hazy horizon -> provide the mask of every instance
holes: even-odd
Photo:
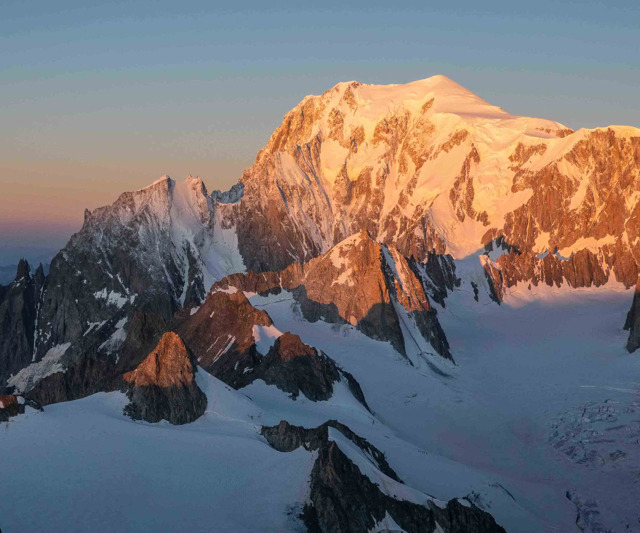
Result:
[[[331,6],[289,9],[286,5],[248,5],[243,8],[212,9],[208,4],[135,3],[112,2],[98,8],[74,1],[59,4],[10,2],[4,7],[0,43],[6,53],[0,56],[0,111],[3,126],[0,141],[0,264],[14,264],[20,254],[29,258],[60,247],[81,227],[84,210],[112,203],[120,193],[145,186],[166,173],[179,180],[190,174],[201,176],[210,190],[227,188],[237,181],[288,111],[307,94],[319,94],[339,82],[353,79],[366,83],[404,83],[438,74],[446,75],[483,98],[515,114],[550,118],[574,128],[625,124],[640,127],[640,109],[636,106],[640,72],[635,43],[640,16],[626,6],[543,2],[527,8],[497,1],[479,7],[467,1],[455,8],[387,7],[372,1],[359,6]]]

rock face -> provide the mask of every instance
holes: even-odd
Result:
[[[121,353],[137,310],[167,322],[183,307],[201,304],[211,284],[225,276],[243,271],[280,272],[278,284],[292,289],[306,315],[353,323],[365,333],[390,342],[402,353],[423,353],[422,336],[440,356],[450,357],[446,340],[425,295],[442,304],[457,282],[452,260],[466,258],[501,238],[510,251],[483,264],[495,299],[499,301],[507,288],[519,283],[589,287],[615,280],[630,288],[637,281],[640,234],[640,131],[629,126],[572,131],[556,122],[512,115],[486,102],[443,75],[404,85],[378,86],[342,82],[320,96],[308,96],[288,114],[236,186],[229,191],[209,194],[200,179],[190,177],[182,184],[165,177],[143,189],[122,194],[113,205],[86,212],[83,227],[53,260],[47,281],[29,278],[21,288],[0,288],[0,312],[16,323],[3,322],[0,340],[0,386],[36,396],[61,399],[77,398],[103,387],[86,374],[87,369],[111,369],[111,379],[140,362]],[[362,257],[379,257],[384,279],[368,267],[352,273],[341,270],[337,253],[335,269],[320,257],[363,232],[373,241]],[[380,285],[378,298],[369,290],[364,298],[342,281],[350,277],[369,286]],[[343,276],[335,285],[314,275],[315,271]],[[253,277],[255,285],[278,290],[264,278]],[[54,376],[69,369],[70,377]],[[35,387],[46,379],[42,392]]]
[[[42,411],[41,405],[36,402],[28,400],[22,397],[13,395],[0,395],[0,422],[6,422],[11,418],[25,413],[25,406],[29,406],[35,409]]]
[[[456,275],[455,263],[451,255],[440,255],[432,252],[427,255],[425,262],[421,263],[412,257],[408,259],[408,263],[411,269],[421,281],[425,291],[429,294],[429,297],[442,306],[446,305],[445,300],[449,292],[453,291],[456,287],[460,286],[460,281]]]
[[[125,408],[125,412],[134,419],[140,419],[153,423],[164,419],[173,424],[184,424],[194,421],[204,413],[207,403],[206,397],[195,381],[196,365],[179,336],[172,332],[164,334],[158,344],[137,368],[123,375],[124,382],[129,385],[128,393],[131,403]]]
[[[306,397],[314,401],[327,400],[333,394],[333,383],[340,380],[340,374],[335,364],[315,349],[303,343],[299,337],[290,333],[285,333],[277,338],[272,348],[252,374],[252,380],[261,379],[269,385],[274,385],[285,392],[289,393],[294,399],[302,392]]]
[[[352,375],[341,369],[328,357],[314,348],[303,343],[299,336],[286,332],[277,338],[273,346],[250,375],[250,380],[262,379],[267,385],[274,385],[281,390],[289,394],[294,400],[301,393],[312,401],[319,401],[328,400],[333,394],[334,384],[344,379],[353,396],[368,409],[365,398],[360,386]]]
[[[102,337],[100,333],[86,335],[76,341],[76,349],[80,355],[68,360],[64,357],[71,346],[70,342],[55,346],[48,351],[43,359],[24,368],[8,381],[8,388],[22,393],[27,398],[43,405],[76,399],[98,392],[116,390],[120,388],[122,374],[136,367],[157,343],[161,336],[168,328],[168,323],[153,313],[144,313],[135,311],[129,324],[128,331],[124,331],[125,318],[116,322],[115,334],[123,344],[116,354],[107,353],[101,357],[98,343]]]
[[[629,335],[626,347],[629,352],[631,353],[637,350],[640,345],[640,281],[636,287],[631,307],[628,313],[624,329],[629,331]]]
[[[375,242],[363,231],[339,244],[326,254],[310,261],[298,269],[296,264],[281,273],[282,286],[292,291],[299,302],[304,317],[312,322],[322,318],[331,322],[349,322],[371,338],[388,341],[402,354],[407,354],[407,343],[416,343],[412,330],[429,342],[435,351],[444,357],[451,358],[448,343],[422,285],[402,255],[392,246],[385,246]]]
[[[468,502],[464,504],[452,499],[443,507],[425,494],[423,504],[395,498],[386,493],[394,484],[403,485],[396,473],[391,469],[382,453],[347,427],[335,421],[330,421],[314,429],[305,429],[282,421],[278,426],[262,428],[262,433],[272,447],[283,452],[289,452],[301,446],[318,454],[312,470],[310,481],[309,501],[301,517],[310,532],[369,532],[388,515],[407,533],[442,531],[448,533],[463,533],[505,532],[490,515]],[[384,481],[384,489],[378,484],[373,482],[341,447],[339,443],[341,437],[357,447],[369,465]]]
[[[520,283],[525,283],[535,286],[545,284],[550,287],[559,287],[566,284],[573,288],[598,287],[606,284],[609,280],[610,276],[602,255],[598,256],[589,250],[585,249],[579,251],[567,258],[563,258],[555,254],[537,254],[522,252],[510,252],[499,257],[495,262],[487,260],[484,265],[485,271],[492,290],[497,300],[501,300],[506,288],[514,286]]]
[[[36,341],[36,324],[46,280],[41,265],[32,276],[27,260],[22,259],[19,263],[15,279],[9,286],[0,286],[0,390],[5,380],[10,376],[18,372],[33,361],[35,356],[34,350]]]
[[[272,330],[274,335],[276,331],[268,314],[253,307],[242,291],[234,287],[222,288],[216,283],[204,302],[191,317],[178,326],[177,331],[194,354],[202,367],[234,388],[239,388],[249,383],[248,373],[255,368],[262,356],[257,351],[256,337],[260,329]]]
[[[242,388],[259,379],[270,385],[274,385],[295,399],[301,393],[312,401],[328,400],[332,395],[334,383],[344,380],[354,397],[368,408],[360,386],[350,374],[341,369],[328,357],[314,348],[303,343],[299,337],[288,332],[282,333],[275,328],[268,314],[253,307],[241,289],[229,285],[226,279],[214,285],[203,305],[176,328],[178,332],[201,366],[215,376],[236,389]],[[258,344],[261,335],[272,339],[272,346],[262,349],[267,353],[259,353]]]
[[[640,183],[640,132],[635,128],[611,127],[593,130],[581,130],[567,137],[560,156],[552,157],[544,153],[539,156],[523,157],[524,162],[514,160],[515,172],[512,191],[532,191],[529,200],[507,215],[502,230],[505,240],[522,251],[539,253],[558,251],[560,256],[569,258],[582,251],[582,257],[576,258],[574,286],[591,283],[596,284],[611,277],[629,287],[635,283],[639,267],[634,259],[639,225],[640,208],[637,202]]]
[[[16,416],[19,414],[23,414],[25,410],[24,403],[20,403],[19,398],[15,396],[11,395],[0,395],[0,422],[5,422],[9,420],[9,418]]]
[[[234,275],[221,280],[220,287],[238,287],[247,292],[267,293],[284,289],[291,291],[298,302],[304,318],[313,322],[320,319],[336,323],[349,323],[372,338],[390,342],[396,350],[403,354],[432,349],[445,358],[451,359],[448,343],[419,276],[395,247],[377,244],[366,232],[362,231],[338,244],[328,252],[303,264],[293,264],[278,273],[271,272],[260,274]],[[427,271],[423,270],[424,277],[429,278]]]
[[[167,323],[183,305],[200,303],[214,281],[230,271],[243,270],[242,261],[224,232],[215,222],[214,203],[200,179],[189,178],[182,184],[165,177],[144,189],[124,194],[112,205],[86,213],[83,227],[53,260],[45,287],[39,294],[39,307],[36,321],[32,320],[34,305],[26,306],[22,315],[14,310],[12,316],[30,315],[23,334],[14,333],[8,341],[19,347],[7,347],[13,355],[0,357],[0,367],[12,367],[5,371],[20,375],[7,385],[45,401],[72,399],[101,390],[124,372],[136,367],[151,347],[138,346],[138,351],[133,350],[135,343],[128,337],[145,336],[140,327],[158,330],[150,322]],[[14,289],[1,299],[11,301],[13,306],[22,305],[12,296]],[[147,318],[135,324],[136,311]]]

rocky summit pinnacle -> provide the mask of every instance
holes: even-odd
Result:
[[[195,381],[196,366],[186,347],[178,335],[169,331],[163,335],[158,344],[136,369],[123,375],[123,380],[131,386],[128,392],[131,402],[124,411],[132,417],[145,420],[149,422],[156,422],[165,419],[174,424],[182,424],[191,422],[203,414],[207,403],[205,396]]]

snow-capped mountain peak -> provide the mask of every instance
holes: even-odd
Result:
[[[229,191],[209,193],[199,176],[176,182],[166,175],[143,189],[122,194],[113,204],[86,212],[83,226],[53,261],[48,276],[21,261],[14,284],[0,287],[0,419],[7,421],[9,491],[5,499],[35,525],[56,516],[54,528],[77,522],[86,530],[86,508],[104,513],[103,499],[86,497],[81,516],[58,516],[61,505],[48,505],[49,485],[41,486],[41,471],[57,461],[69,471],[68,449],[76,450],[101,479],[115,476],[104,460],[130,440],[142,478],[151,494],[175,494],[156,481],[197,474],[182,500],[199,501],[189,522],[196,530],[210,525],[212,502],[262,501],[266,505],[238,506],[215,524],[225,530],[269,530],[302,530],[300,520],[314,531],[426,531],[494,533],[508,530],[610,530],[599,521],[628,529],[637,519],[637,384],[628,381],[638,366],[624,351],[622,323],[640,267],[640,131],[629,126],[573,131],[553,121],[509,114],[442,75],[405,84],[380,86],[345,81],[318,96],[308,96],[286,115],[253,165]],[[629,352],[640,347],[640,297],[636,294],[627,320]],[[149,524],[149,515],[126,506],[141,493],[136,485],[124,493],[126,524]],[[158,458],[177,475],[149,477],[148,457]],[[68,502],[85,493],[71,475]],[[175,502],[168,501],[157,527],[168,525]],[[38,468],[15,469],[15,456]],[[194,424],[183,431],[159,423]],[[47,450],[36,455],[24,442]],[[33,501],[45,513],[32,513]]]

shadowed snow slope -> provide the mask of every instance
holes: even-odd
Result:
[[[439,314],[459,367],[442,369],[450,374],[446,378],[428,366],[412,368],[378,342],[365,338],[350,325],[308,324],[291,308],[291,301],[279,297],[252,297],[253,304],[268,311],[276,326],[299,334],[303,340],[324,350],[359,381],[374,416],[386,426],[382,432],[373,425],[344,422],[384,451],[391,465],[406,482],[444,499],[463,493],[475,495],[508,531],[573,531],[579,510],[565,496],[566,491],[576,491],[581,499],[594,502],[601,523],[615,531],[624,531],[628,523],[634,532],[638,516],[640,450],[637,445],[640,432],[640,360],[625,353],[622,326],[631,294],[623,290],[599,289],[560,291],[533,299],[527,290],[511,292],[503,306],[496,306],[487,295],[477,303],[469,286],[464,284],[452,294]],[[311,426],[310,412],[288,421]],[[404,442],[389,438],[389,431]]]
[[[289,506],[303,498],[313,461],[312,455],[302,450],[285,455],[270,448],[258,435],[250,417],[260,417],[258,409],[241,405],[243,397],[229,390],[221,382],[213,382],[209,391],[210,404],[203,418],[190,426],[151,425],[133,422],[121,415],[127,398],[120,393],[98,394],[82,400],[51,406],[43,414],[31,411],[18,423],[2,428],[2,453],[0,459],[3,482],[10,490],[4,491],[0,503],[0,519],[6,531],[228,531],[255,531],[257,523],[266,531],[290,530],[287,513]],[[221,414],[218,410],[220,405],[230,404],[234,408]],[[17,455],[28,448],[28,456],[18,462]]]

